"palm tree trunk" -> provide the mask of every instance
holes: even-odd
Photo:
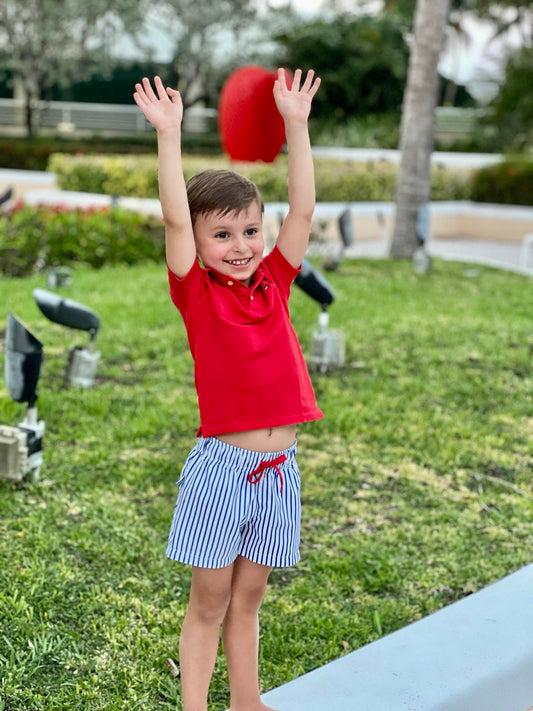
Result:
[[[444,32],[451,0],[417,0],[414,19],[414,35],[404,96],[400,134],[401,161],[396,194],[396,217],[390,255],[397,258],[411,258],[418,246],[416,231],[416,220],[419,207],[430,201],[431,192],[430,166],[434,140],[435,111],[439,81],[438,62],[444,39]]]

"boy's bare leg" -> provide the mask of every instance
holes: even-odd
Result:
[[[274,711],[261,702],[259,693],[258,672],[258,655],[259,633],[258,613],[266,590],[266,586],[271,567],[256,564],[245,558],[239,556],[234,564],[230,603],[223,624],[223,641],[228,670],[231,696],[230,711]]]
[[[233,572],[233,565],[220,569],[192,568],[192,581],[188,608],[182,627],[180,639],[180,670],[183,706],[183,711],[207,711],[208,690],[216,659],[218,649],[220,628],[230,601]]]

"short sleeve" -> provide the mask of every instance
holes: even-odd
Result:
[[[204,286],[205,280],[205,271],[200,265],[196,258],[189,272],[185,276],[180,278],[176,275],[168,268],[169,289],[171,299],[185,321],[188,307],[188,304],[197,300]]]

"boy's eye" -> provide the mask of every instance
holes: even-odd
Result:
[[[220,239],[225,239],[228,237],[228,233],[226,232],[220,232],[215,234],[215,238]]]
[[[246,232],[245,234],[248,236],[254,236],[258,232],[257,228],[249,228]]]

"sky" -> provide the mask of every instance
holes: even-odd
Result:
[[[458,35],[448,28],[448,41],[447,46],[441,57],[439,68],[442,75],[453,80],[458,84],[465,85],[473,96],[482,104],[490,101],[497,92],[498,82],[503,78],[504,58],[512,51],[523,45],[523,35],[519,27],[515,27],[504,36],[494,39],[495,27],[491,22],[481,20],[472,15],[465,14],[462,20],[463,36]],[[526,34],[532,35],[530,29],[523,28]]]

